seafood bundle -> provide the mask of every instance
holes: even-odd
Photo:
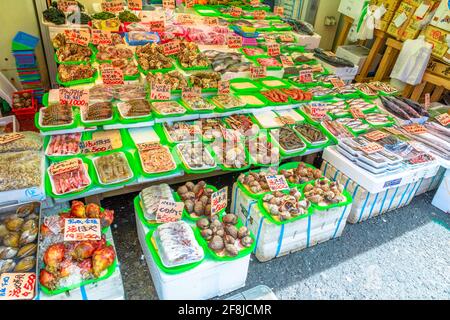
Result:
[[[202,133],[203,138],[207,140],[212,140],[216,138],[220,138],[224,135],[222,133],[225,128],[224,127],[222,122],[218,119],[201,119],[200,122]]]
[[[376,107],[375,105],[362,99],[350,99],[352,100],[348,100],[347,103],[350,108],[354,107],[358,107],[361,111],[366,111],[375,107]]]
[[[89,100],[92,101],[109,101],[113,100],[114,96],[112,87],[111,86],[99,85],[95,85],[89,89]]]
[[[174,160],[169,150],[166,146],[159,145],[155,145],[155,146],[146,150],[139,150],[139,153],[144,172],[150,174],[166,172],[174,170],[176,167]]]
[[[245,115],[231,115],[231,116],[224,118],[224,121],[231,129],[239,131],[241,135],[248,136],[254,136],[259,131],[259,127],[255,124],[254,124],[249,116]]]
[[[292,26],[294,31],[302,34],[306,34],[311,36],[314,35],[314,27],[310,24],[304,21],[292,19],[290,18],[282,18],[282,22],[283,21],[287,23],[291,26]]]
[[[450,145],[448,131],[444,131],[440,130],[438,134],[435,127],[433,127],[428,123],[426,129],[431,128],[431,130],[423,134],[411,134],[404,129],[399,128],[403,135],[409,139],[416,141],[421,144],[423,150],[423,147],[428,151],[446,160],[450,160]]]
[[[58,76],[61,82],[68,82],[78,80],[88,79],[93,77],[96,71],[97,70],[89,65],[60,65],[58,68]]]
[[[211,110],[216,109],[214,105],[204,98],[200,96],[196,97],[193,97],[188,99],[184,98],[183,97],[183,101],[187,107],[194,111],[207,110]]]
[[[270,192],[269,184],[267,184],[266,177],[268,175],[272,175],[276,174],[276,170],[270,169],[267,171],[261,171],[257,172],[251,171],[247,174],[243,174],[245,173],[240,174],[237,180],[248,190],[252,193],[255,194]]]
[[[180,90],[183,88],[188,87],[188,83],[185,77],[178,71],[171,71],[167,73],[154,72],[156,73],[150,73],[146,76],[147,82],[149,83],[149,87],[152,84],[168,84],[171,86],[171,90]]]
[[[91,60],[92,50],[87,46],[83,46],[76,44],[71,43],[67,43],[57,49],[56,54],[57,57],[60,62],[87,62]]]
[[[219,163],[228,168],[235,169],[239,169],[244,167],[249,164],[246,153],[244,144],[240,142],[235,141],[235,142],[215,140],[212,144],[212,148],[214,152]]]
[[[32,202],[17,207],[16,209],[12,209],[0,216],[0,276],[4,273],[35,272],[36,264],[37,242],[39,227],[40,204],[37,202]]]
[[[307,141],[309,143],[313,145],[316,144],[324,143],[328,140],[326,136],[322,133],[322,131],[315,127],[309,124],[305,123],[300,125],[295,125],[294,130],[301,134]]]
[[[267,58],[257,58],[256,60],[260,66],[273,67],[282,67],[282,65],[280,61],[273,57],[269,57]]]
[[[288,193],[284,193],[280,191],[276,191],[271,193],[266,194],[262,199],[262,205],[267,211],[275,220],[282,221],[286,221],[296,217],[308,214],[308,210],[310,206],[309,200],[301,200],[302,196],[300,192],[295,188],[291,188]]]
[[[365,116],[365,121],[369,123],[371,125],[377,126],[388,125],[392,123],[392,121],[388,115],[381,113],[370,113]]]
[[[114,153],[107,155],[98,157],[93,160],[100,183],[104,184],[108,184],[115,183],[127,180],[133,176],[133,174],[127,159],[123,153]]]
[[[270,89],[272,90],[268,90],[260,91],[261,94],[270,101],[272,102],[281,103],[285,103],[289,102],[289,98],[288,94],[284,93],[281,89]]]
[[[345,138],[349,138],[353,136],[346,128],[342,123],[335,121],[326,120],[322,122],[322,125],[335,137],[340,139]]]
[[[206,185],[206,181],[199,181],[196,185],[192,182],[188,182],[177,189],[177,193],[180,198],[184,203],[186,210],[191,217],[196,218],[203,216],[211,216],[211,196],[214,192],[214,190]]]
[[[333,90],[334,93],[342,95],[350,95],[357,94],[358,92],[356,88],[353,84],[348,84],[341,87],[335,87]]]
[[[288,182],[295,184],[302,184],[306,182],[318,179],[322,177],[322,172],[318,169],[313,168],[304,164],[306,163],[300,162],[296,168],[280,170],[280,174],[284,176]]]
[[[307,200],[320,206],[327,206],[331,204],[336,204],[347,200],[343,193],[344,188],[340,183],[335,181],[331,181],[326,178],[321,179],[317,179],[312,183],[305,185],[303,192]]]
[[[26,91],[22,92],[17,92],[13,94],[12,108],[13,110],[24,109],[32,108],[33,106],[33,95],[32,91]]]
[[[255,138],[251,138],[246,140],[246,146],[250,154],[257,164],[263,165],[267,165],[278,164],[280,161],[280,156],[278,147],[274,146],[268,139],[266,135],[259,135]]]
[[[424,116],[428,116],[428,113],[418,104],[407,99],[401,99],[397,97],[389,97],[380,96],[381,101],[385,109],[397,117],[404,120],[408,120],[420,118]]]
[[[73,114],[72,107],[67,105],[63,105],[55,104],[56,105],[51,105],[46,108],[41,109],[42,115],[42,126],[50,126],[67,125],[73,123]]]
[[[177,148],[182,159],[185,165],[192,169],[210,169],[215,167],[216,163],[205,146],[201,143],[185,143],[177,145]]]
[[[38,133],[30,131],[23,131],[19,133],[22,136],[18,139],[0,144],[0,153],[10,152],[27,151],[39,151],[42,147],[43,142],[41,137]],[[7,135],[0,134],[1,138],[9,136]]]
[[[378,92],[379,91],[389,94],[392,94],[398,92],[398,89],[397,89],[389,84],[377,81],[376,82],[372,82],[368,83],[368,86],[373,90]]]
[[[225,214],[221,220],[216,216],[201,219],[197,221],[196,226],[200,229],[200,233],[203,239],[205,239],[208,244],[208,248],[214,251],[219,256],[228,256],[233,257],[237,256],[242,249],[251,247],[254,241],[250,234],[250,232],[246,226],[237,227],[238,217],[234,214]]]
[[[80,153],[80,149],[79,144],[81,141],[81,133],[74,133],[70,134],[55,135],[51,136],[50,141],[46,150],[46,154],[49,156],[58,156],[75,155]]]
[[[228,72],[244,72],[250,70],[251,62],[245,60],[242,54],[237,53],[233,52],[224,52],[213,50],[207,50],[203,52],[210,62],[214,71],[222,74]]]
[[[165,101],[161,102],[152,102],[151,105],[153,109],[154,110],[159,113],[163,115],[176,114],[182,114],[186,113],[186,109],[180,105],[180,104],[175,101]]]
[[[356,83],[355,85],[354,83],[355,88],[356,88],[364,94],[369,96],[373,96],[377,95],[377,91],[372,89],[369,85],[370,84],[364,83]]]
[[[0,154],[0,191],[17,190],[27,188],[38,187],[41,185],[42,169],[42,156],[40,152],[30,151],[24,151],[20,152],[9,152]]]
[[[88,121],[107,120],[111,118],[112,116],[112,106],[111,102],[96,102],[98,103],[91,104],[82,110],[83,118],[84,121]]]
[[[363,121],[359,119],[347,118],[339,118],[341,119],[337,119],[336,122],[340,123],[346,127],[351,129],[352,131],[357,132],[361,132],[369,129],[369,125],[362,122]]]
[[[333,93],[333,89],[331,89],[324,87],[316,86],[318,87],[315,87],[308,89],[308,93],[315,97],[322,97],[330,95],[334,94]]]
[[[302,139],[297,135],[293,129],[287,126],[272,131],[271,134],[277,141],[281,148],[282,148],[288,152],[292,152],[297,151],[306,147],[306,146]]]
[[[343,100],[341,101],[334,102],[328,105],[327,112],[330,114],[335,116],[336,117],[340,117],[350,115],[346,102]]]
[[[156,212],[159,206],[160,200],[164,200],[175,201],[173,196],[172,191],[168,184],[159,184],[161,185],[156,185],[143,189],[140,193],[140,197],[145,218],[151,221],[156,221]]]
[[[198,72],[191,74],[189,79],[193,87],[198,87],[202,89],[206,89],[217,88],[219,83],[217,82],[221,80],[221,76],[220,73],[216,72]]]
[[[211,100],[215,104],[223,109],[230,109],[235,108],[242,107],[245,105],[241,100],[240,98],[230,94],[219,94],[219,95],[212,97]]]
[[[197,124],[186,122],[177,122],[172,124],[164,123],[163,127],[172,141],[177,142],[184,142],[197,140],[199,135],[201,134],[201,128]]]
[[[194,42],[182,41],[180,43],[181,50],[176,54],[176,56],[182,68],[203,67],[208,67],[210,64],[210,62],[205,54],[201,53],[197,45]]]
[[[120,46],[102,45],[98,45],[97,50],[98,48],[98,52],[95,58],[99,61],[106,61],[116,59],[131,59],[133,56],[133,51],[125,46]]]
[[[173,62],[171,58],[164,55],[164,51],[162,46],[155,43],[149,43],[143,46],[136,46],[136,54],[138,58],[138,62],[141,67],[145,70],[165,69],[172,68]]]
[[[157,227],[152,236],[157,246],[159,255],[164,266],[167,267],[174,267],[194,263],[200,261],[204,258],[204,251],[198,243],[194,235],[192,228],[184,221],[180,221],[176,222],[172,222],[163,224]]]
[[[114,97],[119,100],[125,101],[137,99],[145,99],[147,94],[143,85],[141,84],[123,84],[125,85],[115,86],[114,89]]]
[[[294,88],[290,88],[288,89],[281,89],[282,92],[287,95],[293,100],[298,101],[308,101],[312,100],[313,96],[311,92],[304,91],[300,89]]]
[[[77,159],[77,166],[65,170],[61,173],[54,174],[50,174],[50,179],[52,186],[53,192],[58,195],[65,194],[81,190],[85,188],[91,184],[91,182],[85,166],[81,159]],[[51,165],[49,168],[49,172],[52,167]]]
[[[188,37],[191,42],[196,43],[202,45],[225,45],[227,40],[227,33],[229,29],[217,26],[215,27],[204,27],[200,28],[188,27],[186,29],[187,34],[188,32]]]
[[[121,102],[117,105],[123,117],[138,117],[147,116],[151,114],[151,107],[147,100],[143,99],[132,99],[134,100],[129,100],[125,102]]]
[[[138,74],[139,72],[138,68],[133,59],[112,59],[111,61],[111,65],[116,68],[118,68],[123,71],[122,72],[124,76],[133,76]]]

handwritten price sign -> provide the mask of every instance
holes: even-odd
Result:
[[[59,88],[59,101],[61,105],[77,106],[79,107],[83,106],[87,106],[89,102],[89,90],[85,89],[84,90],[80,89],[63,88]]]
[[[324,104],[316,103],[318,104],[311,104],[310,109],[310,113],[313,118],[321,118],[325,117],[326,113],[326,109]]]
[[[120,68],[116,68],[110,65],[106,64],[102,64],[101,67],[102,77],[104,86],[105,85],[119,85],[124,84],[123,72]]]
[[[106,30],[96,29],[92,29],[91,34],[91,42],[95,45],[100,45],[98,44],[107,45],[112,44],[112,41],[111,32]]]
[[[9,143],[16,140],[21,139],[25,137],[22,133],[10,133],[6,134],[0,135],[0,145]]]
[[[220,80],[222,81],[218,81],[218,93],[221,94],[229,94],[230,92],[230,85],[229,80]]]
[[[206,25],[213,26],[217,26],[219,25],[219,21],[217,17],[204,17],[203,19],[203,23]]]
[[[250,66],[250,70],[251,78],[254,79],[262,78],[266,77],[267,72],[266,71],[266,66]]]
[[[277,43],[269,43],[267,44],[268,54],[270,56],[276,56],[280,55],[280,45]]]
[[[371,142],[366,145],[362,147],[360,147],[360,150],[364,152],[364,153],[371,154],[378,152],[383,150],[383,146],[375,142]]]
[[[280,17],[284,15],[284,7],[278,6],[274,6],[274,13],[279,16],[280,16]]]
[[[130,10],[134,10],[138,11],[142,10],[143,5],[142,1],[144,0],[128,0],[128,9]]]
[[[267,183],[271,191],[275,191],[288,190],[289,188],[286,179],[283,175],[267,175],[266,178]]]
[[[103,1],[101,4],[102,10],[107,12],[116,13],[123,11],[124,11],[124,5],[122,0],[103,0]]]
[[[0,280],[0,300],[10,300],[31,299],[34,297],[36,278],[36,273],[2,273]]]
[[[64,173],[69,172],[76,170],[80,167],[81,163],[79,159],[70,159],[68,160],[67,160],[56,163],[51,164],[49,168],[50,175],[53,176]]]
[[[195,4],[195,0],[185,0],[185,4],[186,8],[190,8],[194,6]]]
[[[230,14],[231,16],[236,17],[240,17],[242,14],[242,10],[243,12],[242,8],[233,6],[231,9]]]
[[[112,144],[110,139],[97,139],[95,140],[86,140],[79,143],[80,148],[82,154],[95,153],[103,152],[107,151],[112,150]]]
[[[178,53],[181,49],[179,41],[173,41],[163,44],[163,49],[164,55],[173,55]]]
[[[266,11],[262,10],[255,10],[254,12],[253,10],[253,15],[254,19],[259,20],[264,20],[266,16]]]
[[[435,117],[435,118],[440,124],[444,126],[448,126],[450,123],[450,115],[448,113],[444,113]]]
[[[96,240],[101,240],[101,230],[100,219],[94,218],[96,219],[86,218],[88,219],[70,218],[66,218],[64,228],[64,241],[73,241]]]
[[[68,13],[79,10],[79,9],[78,5],[76,1],[60,0],[59,0],[57,4],[57,8],[65,13]]]
[[[152,142],[153,143],[141,143],[137,144],[137,149],[141,152],[152,150],[162,149],[160,148],[162,148],[160,144]]]
[[[299,82],[304,83],[309,83],[313,81],[313,74],[311,70],[303,70],[299,71],[299,76],[298,78]]]
[[[352,107],[349,108],[350,112],[355,119],[365,118],[365,116],[361,110],[362,109],[356,106]]]
[[[227,207],[227,205],[228,187],[226,186],[211,195],[211,215],[213,215],[217,214],[222,210]]]
[[[229,48],[238,48],[242,47],[242,37],[238,35],[229,35],[227,39],[227,44]]]
[[[332,85],[336,88],[337,88],[345,86],[345,83],[339,78],[331,78],[330,81]]]
[[[163,8],[167,9],[171,9],[171,10],[175,9],[175,0],[163,0],[162,2]]]
[[[187,87],[183,87],[182,90],[182,98],[186,100],[188,100],[202,96],[201,95],[201,89],[198,87],[190,87],[192,88]]]
[[[409,132],[409,133],[414,135],[419,134],[423,134],[427,132],[427,130],[424,126],[414,123],[416,124],[407,125],[403,126],[403,130],[404,129]]]
[[[280,55],[280,59],[283,66],[285,68],[294,66],[294,61],[293,63],[292,57],[283,55]]]
[[[156,219],[157,223],[162,223],[175,222],[180,220],[182,216],[182,214],[184,207],[184,203],[182,202],[175,202],[168,200],[161,200],[156,211]]]
[[[176,18],[177,22],[177,23],[185,25],[191,25],[195,23],[193,16],[189,14],[178,14]]]
[[[153,20],[155,21],[150,21],[148,22],[150,30],[151,31],[161,33],[165,31],[165,21],[163,20]]]
[[[151,85],[150,98],[152,100],[170,100],[171,96],[171,85],[169,84],[160,84],[156,83]]]
[[[64,30],[66,41],[69,43],[77,44],[83,46],[88,46],[89,42],[90,42],[91,36],[90,31],[86,29],[68,29]]]
[[[364,135],[367,139],[374,141],[377,141],[385,138],[389,136],[389,135],[383,132],[378,130],[374,130]]]

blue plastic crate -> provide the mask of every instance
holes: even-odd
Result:
[[[12,50],[15,51],[19,51],[34,50],[39,42],[39,38],[31,35],[24,32],[19,31],[13,39],[12,46]]]
[[[125,33],[125,38],[127,43],[132,46],[137,46],[144,45],[148,43],[158,43],[160,42],[160,38],[157,32],[141,32],[146,34],[155,36],[157,39],[156,41],[152,40],[145,40],[137,41],[129,40],[128,33]]]

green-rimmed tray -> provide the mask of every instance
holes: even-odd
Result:
[[[84,84],[88,84],[95,83],[98,77],[98,70],[96,70],[93,76],[90,78],[75,80],[67,82],[62,82],[59,77],[59,73],[58,75],[57,73],[56,80],[61,86],[68,87],[80,85]]]
[[[246,108],[263,108],[267,106],[268,106],[269,102],[264,96],[257,92],[250,92],[246,93],[237,93],[236,96],[240,98],[243,102],[247,102],[243,99],[243,97],[248,96],[252,96],[256,98],[260,101],[261,101],[261,104],[246,103]]]
[[[288,88],[292,85],[289,82],[283,79],[275,77],[269,76],[268,77],[260,79],[259,82],[261,85],[262,86],[268,89],[273,89]],[[279,85],[271,86],[268,84],[266,83],[269,81],[279,81],[280,83]]]
[[[165,146],[163,147],[167,147],[168,151],[171,155],[174,165],[175,163],[175,168],[168,171],[157,172],[153,173],[147,173],[144,169],[139,151],[135,151],[134,158],[134,166],[135,172],[142,176],[146,178],[162,178],[168,176],[170,176],[180,171],[178,163],[179,163],[177,156],[174,151],[172,153],[169,146]]]
[[[47,153],[47,149],[50,143],[51,139],[52,139],[57,135],[47,135],[49,136],[44,136],[44,140],[43,149],[46,157],[51,160],[54,161],[59,161],[67,159],[72,157],[76,157],[81,155],[81,150],[80,148],[79,153],[75,154],[63,155],[48,155]],[[87,140],[83,138],[85,137],[86,132],[81,132],[83,133],[78,133],[81,135],[80,140],[80,141]]]
[[[122,123],[123,124],[133,124],[137,123],[148,122],[154,120],[152,112],[153,112],[152,108],[150,106],[150,113],[147,115],[130,117],[126,117],[122,114],[118,105],[117,104],[121,102],[117,102],[114,107],[118,122]]]
[[[82,110],[80,110],[80,126],[82,126],[88,128],[92,127],[108,125],[112,125],[117,123],[119,119],[118,111],[116,107],[112,105],[112,102],[111,105],[112,115],[110,119],[100,120],[87,121],[83,121]]]
[[[313,127],[318,130],[325,136],[326,140],[321,141],[317,142],[312,142],[300,132],[294,128],[302,125],[294,125],[293,127],[294,131],[300,135],[303,140],[307,143],[307,148],[310,149],[322,149],[328,146],[332,143],[328,134],[324,129],[321,124],[317,124],[311,123],[307,121],[309,125]]]
[[[346,200],[338,203],[336,204],[332,204],[325,206],[321,206],[315,203],[311,202],[311,206],[315,209],[321,211],[333,208],[346,206],[352,203],[352,197],[348,191],[344,189],[342,193],[346,198]],[[302,187],[299,190],[304,194],[303,189],[304,191],[305,186],[309,184],[313,184],[315,182],[313,181],[305,183],[304,183]]]
[[[40,118],[42,113],[42,109],[38,112],[36,113],[34,117],[34,121],[36,128],[40,130],[42,132],[61,131],[74,129],[78,127],[80,122],[80,118],[79,109],[77,108],[72,107],[73,121],[72,123],[67,125],[49,126],[42,126],[40,123]]]
[[[241,93],[255,93],[259,92],[262,88],[261,84],[256,81],[252,81],[251,79],[245,78],[235,78],[229,81],[230,85],[230,87],[234,92]],[[234,85],[245,83],[250,84],[248,85],[252,87],[246,88],[238,88]]]
[[[144,213],[142,206],[142,201],[140,195],[139,195],[135,197],[133,201],[136,214],[137,214],[140,220],[147,228],[151,229],[156,227],[162,223],[157,223],[156,221],[153,223],[146,219]]]
[[[191,108],[191,107],[184,99],[180,99],[179,102],[182,106],[192,114],[207,114],[214,113],[217,108],[217,106],[213,103],[212,103],[207,99],[203,97],[202,100],[203,98],[206,102],[211,103],[214,108],[212,109],[202,109],[196,110]]]
[[[252,59],[253,58],[261,58],[268,57],[267,53],[267,49],[263,54],[257,55],[249,55],[245,53],[244,49],[247,48],[251,49],[256,48],[262,49],[261,47],[251,46],[243,46],[237,50],[242,53],[242,54],[248,58]]]
[[[87,61],[59,61],[57,55],[55,51],[54,58],[54,59],[57,64],[64,65],[83,65],[92,63],[94,60],[94,53],[93,50],[90,59]]]
[[[186,173],[191,174],[208,173],[217,170],[218,165],[216,161],[214,156],[212,155],[212,151],[208,144],[207,145],[203,144],[207,151],[214,161],[215,162],[215,166],[214,167],[195,169],[190,167],[184,160],[179,150],[177,144],[176,151],[176,155],[180,160],[180,165]],[[198,142],[194,142],[197,143],[203,143],[200,141]],[[193,143],[191,142],[187,142],[191,144]],[[182,144],[184,143],[179,143]]]
[[[279,148],[280,154],[283,158],[290,157],[299,156],[305,153],[308,149],[308,144],[294,129],[294,133],[302,140],[305,145],[305,147],[301,149],[295,149],[295,151],[291,151],[285,150],[273,136],[272,133],[273,130],[278,130],[276,129],[272,129],[271,131],[270,129],[270,134],[272,143]]]
[[[224,171],[233,171],[231,172],[247,170],[251,167],[251,159],[247,149],[243,141],[240,142],[237,143],[242,144],[242,145],[244,149],[245,157],[247,163],[246,165],[239,168],[233,168],[226,165],[220,162],[218,156],[214,150],[211,146],[212,155],[214,158],[219,167]]]
[[[299,164],[303,162],[288,162],[279,166],[278,170],[281,172],[281,170],[289,170],[298,168]],[[300,184],[290,182],[288,179],[286,179],[288,183],[289,186],[298,188],[302,187],[304,183],[298,183]],[[302,163],[306,166],[304,167],[310,168],[314,170],[319,169],[310,164],[306,163]],[[314,181],[315,179],[311,180],[309,181]]]
[[[176,69],[175,64],[176,63],[172,62],[172,67],[168,68],[155,69],[149,70],[145,70],[140,66],[142,65],[138,64],[138,68],[139,72],[144,74],[145,75],[149,74],[147,73],[165,72],[171,71]],[[138,61],[138,59],[136,56],[136,60]]]
[[[201,16],[213,17],[217,17],[221,15],[221,14],[217,9],[212,6],[202,5],[197,5],[197,4],[193,7],[197,14]]]

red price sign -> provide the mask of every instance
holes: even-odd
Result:
[[[182,98],[186,100],[191,100],[189,99],[197,98],[201,96],[201,88],[197,87],[183,87],[182,90]]]
[[[141,143],[137,144],[137,149],[142,152],[152,150],[157,150],[162,148],[161,144],[152,142],[150,143]]]
[[[184,207],[184,203],[182,202],[176,202],[168,200],[160,200],[158,207],[156,211],[156,219],[157,223],[162,223],[175,222],[181,220],[182,214]]]
[[[203,23],[206,25],[213,26],[217,26],[219,25],[219,21],[217,17],[204,17],[203,19]]]
[[[156,21],[151,21],[148,23],[151,31],[161,33],[165,31],[165,21],[163,20],[154,20]]]
[[[266,77],[267,72],[266,71],[266,66],[252,66],[254,65],[250,66],[250,70],[251,78],[254,79],[262,78]]]
[[[280,59],[283,66],[285,68],[294,66],[294,61],[293,63],[292,57],[283,55],[280,55]]]
[[[354,106],[349,108],[350,112],[355,119],[365,118],[365,116],[361,110],[361,108],[357,106]]]
[[[396,129],[392,127],[387,127],[383,129],[385,130],[391,133],[391,134],[398,135],[402,135],[402,132],[397,129]]]
[[[174,10],[175,8],[175,0],[162,0],[162,2],[163,8],[168,9]]]
[[[191,25],[195,23],[193,16],[189,14],[178,14],[176,18],[177,22],[177,23],[185,25]]]
[[[123,71],[119,68],[117,68],[107,64],[102,64],[101,67],[103,83],[105,85],[119,85],[124,84]]]
[[[65,29],[64,32],[66,40],[69,43],[77,44],[83,46],[88,46],[89,42],[90,42],[91,36],[90,31],[87,29]]]
[[[280,6],[274,6],[274,13],[279,16],[280,16],[280,17],[284,15],[284,7]]]
[[[81,141],[79,144],[81,151],[82,154],[95,153],[103,152],[108,151],[113,149],[112,144],[110,139],[97,139],[93,140],[89,140]]]
[[[150,99],[153,100],[170,100],[171,96],[171,85],[169,84],[164,84],[153,83],[151,84]]]
[[[10,300],[31,299],[34,297],[36,278],[36,273],[2,273],[0,280],[0,300]]]
[[[96,218],[88,218],[84,219],[80,218],[65,218],[64,231],[64,241],[74,241],[97,240],[101,240],[101,230],[100,219]]]
[[[330,81],[332,85],[336,88],[337,88],[345,86],[345,83],[339,78],[331,78]]]
[[[164,55],[170,55],[177,54],[181,49],[179,41],[171,41],[164,44],[163,45],[163,49]]]
[[[302,70],[298,72],[300,73],[299,74],[298,81],[302,83],[308,83],[313,82],[313,74],[311,70]]]
[[[142,10],[143,5],[142,1],[144,0],[128,0],[128,9],[130,10],[134,10],[138,11]]]
[[[228,187],[226,186],[216,192],[214,192],[211,196],[211,215],[213,215],[217,214],[222,210],[227,207],[227,205]]]
[[[444,113],[435,117],[435,118],[441,125],[446,126],[450,124],[450,115],[448,113]]]
[[[259,20],[264,20],[266,16],[266,11],[262,10],[255,10],[255,12],[254,10],[252,14],[254,18],[254,19]]]
[[[104,45],[108,45],[112,44],[112,41],[111,32],[106,30],[98,29],[92,29],[91,34],[91,41],[94,45],[98,45],[100,44]]]
[[[277,43],[268,43],[267,45],[268,55],[271,56],[279,56],[280,54],[280,45]]]
[[[101,4],[102,10],[106,12],[117,13],[123,11],[124,11],[124,7],[123,0],[103,0]]]
[[[359,149],[365,153],[370,154],[378,152],[383,150],[383,146],[375,142],[371,142],[366,145],[362,147]]]
[[[56,163],[54,163],[49,166],[49,172],[51,176],[53,176],[64,173],[69,172],[76,170],[80,167],[81,163],[82,162],[78,159],[71,159],[63,161]]]
[[[59,103],[62,105],[76,106],[80,107],[83,106],[87,106],[89,103],[89,90],[87,89],[77,89],[65,88],[61,88],[57,91],[59,91]]]
[[[274,191],[288,190],[289,188],[285,177],[283,176],[285,175],[268,175],[265,177],[268,185],[271,191],[276,192]]]
[[[385,138],[389,136],[389,135],[383,132],[378,130],[374,130],[364,135],[367,139],[374,141],[377,141]]]
[[[190,8],[194,6],[195,4],[195,0],[185,0],[185,4],[186,8]]]
[[[69,13],[74,11],[78,11],[79,9],[77,1],[59,0],[57,4],[57,8],[63,12],[65,13]]]
[[[231,8],[230,15],[234,17],[240,17],[242,14],[242,10],[243,12],[242,8],[233,6]]]
[[[326,109],[324,104],[316,103],[310,105],[310,115],[314,118],[321,118],[325,117],[326,113]]]
[[[229,48],[238,48],[242,47],[242,37],[238,35],[229,35],[227,39],[227,44]]]
[[[427,131],[425,127],[419,124],[415,123],[416,124],[407,125],[403,126],[403,130],[404,129],[411,134],[415,135],[418,134],[423,134],[427,132]]]
[[[229,94],[230,92],[230,85],[229,80],[220,80],[222,81],[218,81],[218,93],[221,94]]]
[[[25,137],[24,134],[20,133],[7,133],[9,134],[4,134],[0,135],[0,145],[9,143],[16,140],[21,139]]]

